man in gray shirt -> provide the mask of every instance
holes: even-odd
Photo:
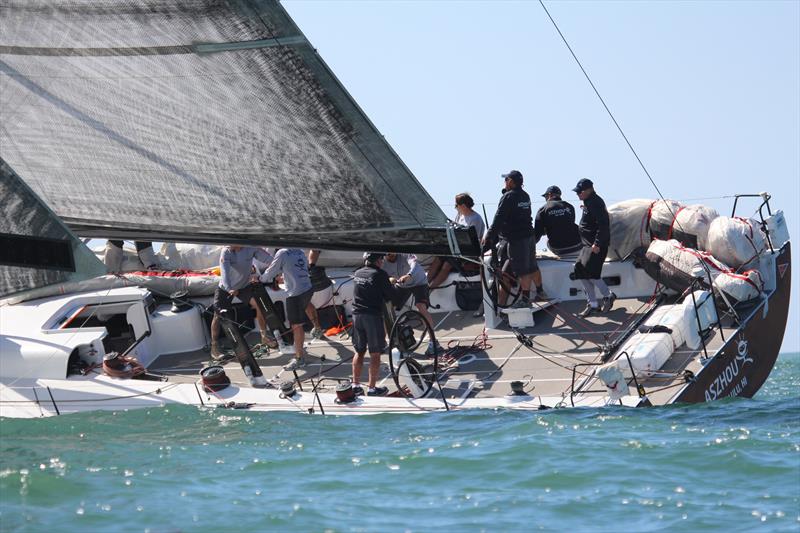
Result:
[[[425,271],[419,264],[415,255],[406,254],[387,253],[381,267],[389,275],[391,283],[396,284],[398,297],[392,301],[395,308],[401,308],[412,294],[413,294],[416,308],[428,322],[433,330],[434,322],[428,310],[429,298],[429,290]],[[427,352],[428,355],[434,355],[440,347],[434,346],[430,340]]]
[[[316,310],[311,303],[313,290],[309,275],[307,259],[303,250],[295,248],[283,248],[278,251],[270,264],[260,277],[262,283],[271,283],[278,274],[283,274],[284,282],[288,297],[286,301],[286,314],[292,329],[294,341],[295,358],[283,368],[287,370],[294,370],[306,365],[303,356],[303,346],[305,335],[303,327],[306,316],[310,317],[314,325],[313,336],[321,330]]]
[[[220,283],[214,294],[214,315],[211,326],[211,357],[216,360],[222,359],[223,355],[218,349],[219,321],[219,314],[231,312],[233,304],[233,298],[239,298],[242,302],[247,303],[255,310],[258,324],[263,344],[273,347],[277,346],[276,341],[269,336],[265,318],[255,300],[251,286],[251,279],[253,275],[253,260],[257,259],[265,262],[271,261],[272,257],[261,248],[232,245],[224,248],[220,256]]]

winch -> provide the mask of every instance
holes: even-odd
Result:
[[[207,392],[218,392],[228,387],[231,383],[222,366],[218,365],[212,365],[202,369],[200,373],[204,390]]]
[[[344,404],[351,403],[357,400],[356,395],[351,382],[348,381],[338,384],[335,390],[337,398],[335,403]]]

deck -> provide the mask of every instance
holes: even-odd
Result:
[[[589,396],[605,397],[607,393],[602,383],[592,377],[602,357],[601,347],[624,333],[627,328],[648,310],[647,298],[618,299],[615,306],[608,314],[582,318],[577,315],[583,307],[583,301],[565,301],[534,313],[535,326],[515,331],[507,327],[485,330],[483,318],[473,316],[471,311],[435,313],[437,341],[447,350],[439,358],[439,385],[435,385],[426,397],[445,397],[448,401],[505,396],[511,393],[511,381],[523,381],[525,391],[533,397],[561,398],[566,406],[577,398]],[[338,382],[351,379],[352,370],[351,361],[355,351],[347,334],[319,340],[306,340],[307,366],[294,373],[282,369],[291,359],[292,355],[284,355],[275,350],[257,350],[257,360],[268,380],[275,385],[287,380],[296,380],[305,391],[317,386],[318,390],[332,392]],[[660,372],[641,383],[653,405],[668,403],[685,382],[685,371],[698,372],[704,350],[687,350],[685,345],[673,353]],[[212,362],[206,350],[161,356],[149,367],[149,371],[166,374],[171,382],[196,382],[201,369]],[[234,383],[250,386],[236,359],[224,363],[226,373]],[[387,386],[392,394],[399,394],[391,376],[388,355],[383,354],[379,384]],[[712,353],[721,343],[718,332],[706,339],[708,353]],[[426,342],[414,356],[421,365],[431,368],[433,359],[422,356]],[[366,355],[361,383],[366,382],[369,355]],[[518,332],[524,333],[529,342],[523,345],[517,337]],[[250,342],[257,341],[257,335],[248,335]],[[635,386],[631,379],[631,389],[635,394]],[[581,392],[572,398],[572,390]]]

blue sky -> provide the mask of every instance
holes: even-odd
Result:
[[[532,198],[553,183],[568,191],[580,177],[591,177],[608,204],[630,198],[656,198],[656,192],[588,84],[538,2],[378,1],[328,1],[284,0],[283,5],[351,94],[435,200],[451,215],[454,194],[467,190],[493,214],[501,186],[500,173],[513,168],[521,170]],[[773,195],[772,207],[784,210],[795,240],[800,233],[800,1],[627,2],[545,2],[550,11],[665,197],[707,204],[729,215],[733,194],[767,191]],[[783,351],[800,351],[798,244],[793,251],[793,296]],[[750,202],[741,213],[751,214],[756,205]],[[569,191],[564,199],[577,201]]]

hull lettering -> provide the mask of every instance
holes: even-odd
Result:
[[[741,380],[735,382],[740,373],[746,364],[754,362],[748,351],[748,341],[743,338],[737,343],[737,353],[735,357],[719,374],[704,392],[705,400],[710,401],[725,397],[731,397],[738,396],[747,384],[747,377],[743,376]],[[726,394],[725,391],[731,386],[733,386],[732,390]]]

